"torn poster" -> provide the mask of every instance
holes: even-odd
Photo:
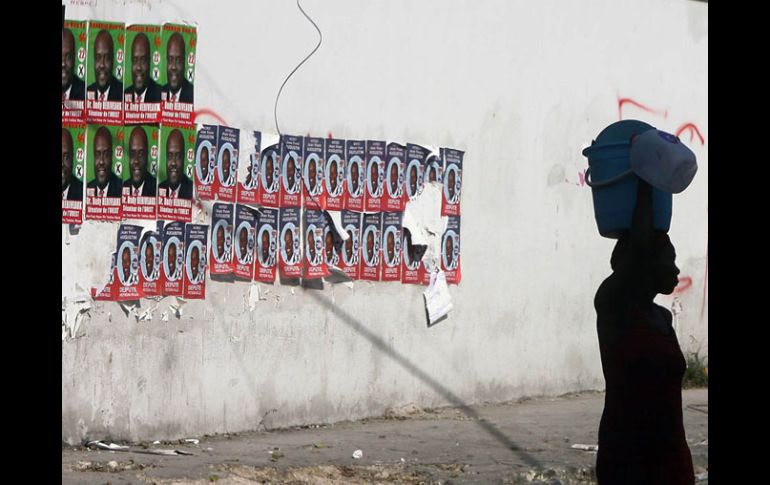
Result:
[[[186,299],[205,299],[205,276],[207,264],[207,239],[208,225],[196,224],[187,224],[185,228],[185,243],[186,253],[185,258],[184,287],[183,294]]]
[[[82,124],[63,123],[62,128],[62,224],[83,224],[83,192],[85,173],[85,157],[86,125]]]
[[[338,234],[333,218],[328,212],[324,212],[325,223],[323,236],[324,248],[324,259],[328,268],[340,268],[339,257],[343,241],[340,234]]]
[[[363,245],[362,249],[363,255],[361,259],[360,279],[365,280],[376,281],[380,280],[381,239],[382,225],[382,213],[367,214],[363,214],[362,237]]]
[[[402,278],[401,280],[403,284],[428,284],[429,280],[429,275],[422,259],[427,247],[426,245],[413,244],[411,231],[405,227],[403,228],[402,263]]]
[[[220,203],[214,203],[211,218],[211,259],[210,272],[217,275],[230,274],[233,272],[232,258],[232,241],[234,209],[232,204]]]
[[[160,77],[161,43],[161,25],[136,24],[127,26],[125,49],[128,53],[125,57],[126,88],[124,92],[125,124],[155,124],[161,122],[161,86],[158,82]]]
[[[86,75],[88,65],[87,52],[88,45],[87,38],[87,22],[83,20],[65,20],[62,41],[62,123],[68,122],[75,123],[85,123],[86,118],[85,111]]]
[[[235,222],[234,249],[235,257],[233,261],[233,268],[234,274],[240,279],[252,281],[254,270],[254,260],[256,236],[256,230],[258,214],[257,210],[247,206],[238,204],[235,208]]]
[[[194,84],[197,38],[197,31],[196,26],[166,23],[162,27],[162,41],[160,61],[160,72],[159,83],[161,84],[162,122],[180,124],[184,126],[192,126],[194,113]]]
[[[91,288],[91,295],[94,300],[101,301],[115,301],[117,293],[117,272],[116,257],[117,253],[113,252],[110,256],[110,261],[111,261],[108,280],[105,286],[100,289],[100,290],[94,287]]]
[[[381,281],[401,281],[401,257],[402,235],[402,212],[384,212],[383,217],[382,241],[383,255],[381,265]]]
[[[354,280],[359,279],[360,273],[360,250],[361,228],[361,213],[345,210],[341,213],[343,227],[348,236],[342,246],[342,256],[339,266],[349,278]]]
[[[86,118],[88,123],[107,125],[123,125],[123,92],[125,24],[121,22],[108,22],[96,20],[90,20],[88,30],[88,53],[90,57],[86,77]]]
[[[441,247],[441,268],[446,274],[446,279],[449,284],[458,284],[461,279],[460,254],[460,216],[449,216],[446,229],[442,236]]]
[[[244,130],[240,130],[240,138],[239,143],[241,151],[240,160],[238,166],[237,179],[238,183],[236,200],[240,203],[249,204],[258,204],[259,198],[260,182],[260,163],[262,136],[261,132],[257,131]]]
[[[428,149],[419,145],[408,143],[406,149],[406,158],[408,161],[406,167],[406,191],[408,199],[410,200],[418,196],[422,193],[423,185],[424,167],[429,151]]]
[[[160,231],[146,231],[142,236],[140,244],[140,279],[141,291],[145,297],[161,295],[160,275],[162,247],[162,240]]]
[[[281,174],[280,207],[301,207],[301,185],[303,162],[303,140],[301,136],[282,135],[280,143],[282,150],[281,154],[282,158]]]
[[[429,325],[434,324],[451,311],[453,307],[447,285],[445,274],[440,271],[431,273],[429,286],[424,290],[423,294],[425,301]]]
[[[120,221],[122,217],[121,192],[126,173],[124,162],[123,138],[124,128],[119,126],[88,125],[86,131],[87,155],[86,176],[87,177],[85,219],[90,220]]]
[[[147,125],[127,126],[124,132],[127,136],[124,151],[128,155],[126,166],[129,175],[123,184],[122,193],[122,210],[124,219],[156,220],[157,210],[157,175],[159,160],[159,128]]]
[[[139,251],[139,243],[141,235],[142,226],[132,225],[120,225],[117,237],[117,274],[119,283],[116,298],[118,301],[137,300],[144,296],[141,291],[141,287],[139,273],[140,258]]]
[[[269,283],[273,283],[276,276],[276,270],[277,250],[279,243],[278,233],[279,229],[278,222],[279,210],[270,208],[261,208],[258,215],[257,236],[257,258],[254,279],[258,281]]]
[[[326,163],[324,172],[324,176],[326,197],[326,208],[330,210],[342,211],[344,204],[344,193],[346,168],[345,141],[338,139],[330,139],[326,141],[325,157]]]
[[[326,196],[324,188],[324,156],[325,140],[322,138],[310,137],[304,137],[304,166],[303,170],[304,206],[308,209],[322,210],[326,208]]]
[[[280,261],[279,265],[282,276],[286,278],[299,278],[302,273],[302,257],[300,238],[300,208],[282,208],[280,211]]]
[[[404,179],[406,150],[406,146],[392,142],[387,145],[386,151],[385,182],[386,189],[384,195],[383,210],[387,211],[400,212],[404,210],[408,197],[404,191]]]
[[[364,205],[366,211],[378,212],[383,210],[385,150],[386,145],[384,141],[366,140],[366,187],[367,187]]]
[[[226,202],[235,202],[236,198],[236,181],[239,151],[240,129],[224,126],[219,126],[218,135],[218,145],[217,168],[215,180],[215,191],[217,199]]]
[[[305,230],[304,247],[305,245],[305,265],[303,277],[307,279],[313,279],[328,276],[329,272],[325,258],[324,232],[326,224],[326,217],[323,211],[309,209],[304,212],[305,218],[304,226]]]
[[[194,161],[195,127],[188,127],[161,125],[161,132],[162,145],[158,178],[158,218],[171,221],[179,221],[190,222],[192,218],[193,177]]]
[[[364,210],[364,198],[365,174],[364,158],[366,153],[365,148],[365,142],[360,140],[347,140],[346,145],[347,167],[347,171],[345,175],[347,186],[344,196],[345,204],[344,202],[345,209],[361,212]]]
[[[185,249],[185,223],[176,221],[166,224],[163,229],[163,242],[161,283],[162,295],[167,296],[183,296],[183,273]]]
[[[261,186],[258,195],[258,203],[263,206],[276,208],[279,207],[279,199],[281,180],[281,155],[280,138],[278,135],[262,133],[262,144],[263,148],[261,156],[260,173],[260,182]]]
[[[445,166],[443,186],[442,206],[441,215],[460,216],[460,200],[462,180],[462,167],[464,152],[459,150],[444,148],[442,150]],[[451,278],[447,275],[447,280],[451,283]]]
[[[440,149],[438,154],[432,151],[427,157],[425,164],[424,177],[423,176],[424,183],[436,182],[441,184],[444,171],[443,149]]]
[[[199,124],[197,127],[197,135],[195,153],[195,185],[197,197],[202,200],[214,200],[214,184],[217,160],[217,149],[218,129],[218,125],[211,125]]]

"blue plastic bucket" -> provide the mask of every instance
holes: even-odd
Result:
[[[635,120],[623,120],[610,125],[601,132],[590,146],[581,152],[588,158],[589,167],[586,171],[586,182],[592,189],[595,216],[600,235],[610,238],[618,238],[622,233],[630,229],[637,196],[639,178],[630,170],[630,141],[632,136],[654,128],[648,124]],[[656,230],[669,232],[672,213],[672,194],[653,187],[653,225]]]

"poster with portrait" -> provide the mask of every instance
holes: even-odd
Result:
[[[303,260],[302,255],[300,208],[292,208],[280,208],[279,263],[279,267],[282,277],[287,278],[297,278],[301,277],[302,273]]]
[[[87,50],[88,46],[87,27],[87,20],[68,20],[64,22],[62,38],[62,123],[85,123],[86,119],[85,101],[86,87],[86,74],[89,60]]]
[[[233,272],[232,251],[232,242],[233,226],[234,208],[232,204],[224,203],[215,203],[212,208],[211,221],[211,238],[210,273],[218,275],[230,274]]]
[[[91,290],[91,295],[94,300],[99,301],[116,301],[117,289],[117,277],[116,252],[112,252],[110,256],[110,269],[105,286],[100,289],[92,287]]]
[[[324,244],[324,258],[328,269],[329,268],[341,268],[340,259],[343,241],[340,235],[335,228],[333,220],[328,212],[324,212],[325,222],[323,242]]]
[[[254,279],[266,283],[273,283],[276,277],[277,262],[279,257],[278,253],[279,243],[279,210],[271,208],[261,208],[257,217],[257,231],[256,235],[257,247],[257,257],[255,263],[255,268]]]
[[[195,192],[200,200],[214,200],[215,188],[215,173],[217,169],[217,153],[218,125],[214,125],[198,124],[195,151],[195,168],[194,172],[195,184]]]
[[[280,196],[279,207],[301,207],[301,186],[303,163],[303,138],[299,136],[283,135],[280,142],[282,150]]]
[[[402,237],[402,212],[385,212],[383,215],[382,238],[381,281],[401,281]]]
[[[185,261],[185,223],[177,221],[163,225],[162,240],[163,244],[161,253],[162,259],[161,275],[160,283],[162,296],[183,296],[183,273]]]
[[[271,207],[275,208],[279,207],[279,200],[281,180],[281,167],[282,153],[279,135],[262,132],[262,152],[260,158],[259,172],[260,176],[259,182],[260,188],[257,201],[260,206]]]
[[[324,235],[326,223],[325,213],[320,210],[309,209],[304,212],[305,216],[304,229],[304,249],[305,265],[303,277],[307,279],[315,279],[327,276],[330,274],[326,263],[324,241]]]
[[[149,125],[135,125],[124,127],[124,153],[128,156],[125,163],[128,173],[122,189],[122,210],[124,219],[134,219],[155,220],[157,213],[157,176],[159,161],[159,145],[160,131],[158,127]]]
[[[423,186],[424,166],[430,151],[426,148],[417,144],[408,143],[406,147],[406,158],[405,189],[408,199],[410,200],[422,194]]]
[[[217,167],[215,181],[215,192],[218,200],[226,202],[235,202],[236,198],[236,194],[240,133],[239,129],[226,126],[219,126],[218,135],[218,144]]]
[[[160,50],[161,42],[161,25],[135,24],[127,26],[126,31],[124,71],[125,75],[124,88],[124,118],[126,124],[158,124],[161,120],[161,107],[160,100],[161,85],[159,84],[161,55]]]
[[[162,241],[161,232],[157,231],[145,231],[141,237],[139,248],[139,271],[141,291],[145,297],[162,295],[161,281],[160,277],[161,273],[162,259]]]
[[[205,277],[207,265],[207,234],[209,226],[200,224],[187,224],[185,228],[185,245],[184,284],[183,297],[189,299],[205,299]]]
[[[347,234],[348,238],[343,242],[340,251],[341,257],[337,266],[351,279],[355,280],[360,279],[360,256],[361,224],[362,214],[358,212],[343,210],[341,213],[341,220],[344,230]]]
[[[304,144],[303,190],[304,196],[304,206],[309,209],[322,210],[326,209],[326,198],[324,178],[325,158],[325,142],[324,138],[310,137],[304,137]]]
[[[137,300],[144,296],[141,292],[139,269],[140,264],[139,243],[141,235],[142,226],[130,225],[120,225],[118,230],[117,239],[117,290],[116,301]]]
[[[444,169],[444,164],[443,149],[441,149],[437,152],[434,147],[429,147],[429,152],[426,159],[423,179],[424,183],[434,183],[442,184]]]
[[[406,149],[405,145],[400,144],[393,142],[389,142],[386,148],[385,167],[385,189],[383,199],[383,210],[393,212],[403,212],[405,208],[408,197],[405,192],[405,185]]]
[[[255,209],[244,205],[238,204],[235,208],[235,220],[233,270],[235,276],[239,279],[249,281],[253,279],[255,254],[257,253],[256,247],[257,235],[257,225],[259,212]]]
[[[123,124],[124,46],[126,32],[124,22],[108,22],[90,19],[88,29],[88,44],[87,53],[89,57],[87,64],[86,77],[86,118],[88,123],[117,126]]]
[[[86,125],[79,123],[63,123],[62,128],[62,223],[69,224],[81,224],[83,220],[83,198],[86,159],[85,155],[86,131]]]
[[[447,148],[442,148],[442,152],[445,162],[445,166],[442,195],[442,215],[455,216],[460,216],[460,203],[462,180],[462,167],[464,152],[459,150]]]
[[[428,285],[430,277],[422,258],[428,246],[422,245],[413,245],[410,231],[403,227],[402,262],[402,278],[401,280],[403,284],[417,284]]]
[[[369,214],[363,214],[363,218],[361,238],[362,246],[361,251],[360,280],[380,281],[381,277],[380,265],[381,253],[382,227],[382,213],[377,213]]]
[[[241,149],[240,162],[238,165],[237,180],[237,193],[236,198],[237,202],[245,204],[258,204],[259,200],[260,182],[260,163],[262,135],[261,132],[257,131],[242,129],[240,132],[240,139],[239,144]]]
[[[197,36],[197,26],[170,23],[166,23],[161,26],[162,38],[160,52],[160,70],[158,82],[161,86],[161,119],[163,123],[172,123],[187,126],[192,126],[194,117],[194,91]]]
[[[127,175],[123,142],[124,128],[120,126],[96,125],[87,125],[86,134],[86,195],[85,220],[120,221],[122,217],[122,202],[121,197],[123,182]]]
[[[441,243],[441,254],[440,261],[441,269],[446,273],[446,280],[448,284],[459,284],[461,279],[460,254],[460,216],[448,216],[447,227],[442,236]]]
[[[185,127],[163,124],[161,128],[161,142],[160,161],[158,175],[158,218],[165,220],[191,222],[192,212],[194,159],[195,153],[194,149],[196,140],[195,127]]]
[[[383,195],[385,191],[384,183],[385,155],[386,144],[384,141],[366,140],[366,192],[364,204],[366,211],[379,211],[383,210]]]
[[[344,196],[346,167],[345,140],[337,139],[326,140],[324,178],[326,198],[326,208],[330,210],[341,211],[344,207]]]
[[[344,209],[361,212],[364,211],[365,177],[365,160],[366,149],[365,141],[359,140],[346,140],[347,169],[345,176],[345,180],[346,184],[344,198]]]

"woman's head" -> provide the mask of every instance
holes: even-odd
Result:
[[[655,231],[652,237],[650,259],[645,263],[645,267],[649,269],[649,281],[652,286],[649,290],[657,294],[671,294],[677,285],[680,271],[675,262],[676,254],[675,249],[667,233]],[[623,258],[627,256],[630,245],[629,235],[625,234],[618,239],[611,257],[611,266],[614,272]]]

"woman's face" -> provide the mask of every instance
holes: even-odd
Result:
[[[678,284],[678,276],[680,272],[679,268],[675,265],[675,250],[671,242],[667,242],[657,253],[652,263],[652,268],[653,280],[656,292],[666,295],[670,295]]]

